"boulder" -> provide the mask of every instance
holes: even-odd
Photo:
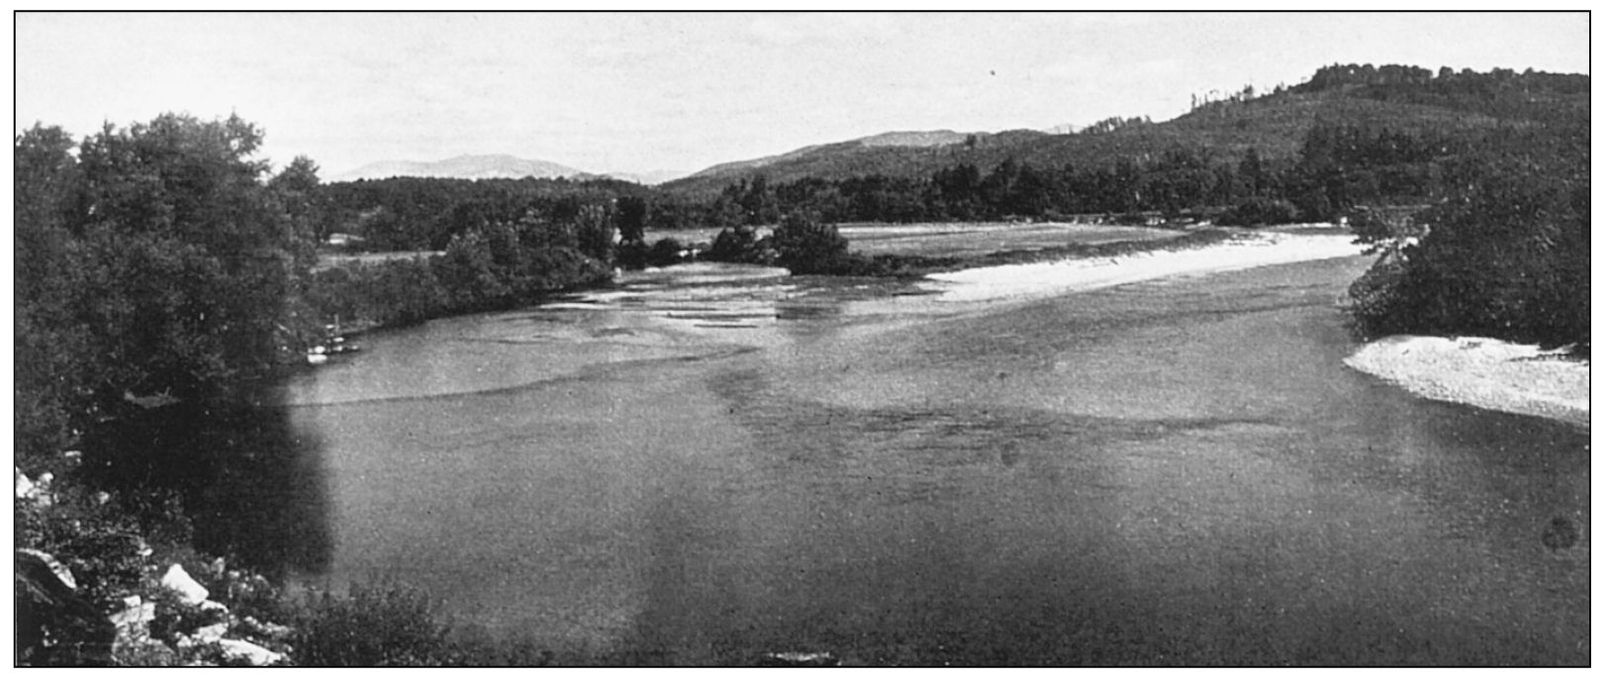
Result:
[[[101,611],[77,594],[72,574],[49,554],[36,550],[24,548],[16,550],[14,576],[16,661],[32,665],[111,665],[112,650],[117,630]]]
[[[41,507],[49,506],[54,502],[54,498],[50,491],[53,475],[49,472],[42,473],[37,479],[30,480],[20,469],[16,467],[14,482],[15,499],[30,501]]]
[[[179,564],[175,563],[169,568],[160,581],[161,586],[174,592],[178,595],[182,603],[192,606],[197,606],[206,600],[209,595],[208,590],[195,581]]]
[[[232,662],[245,662],[253,666],[270,666],[284,661],[285,655],[270,650],[258,645],[243,640],[225,639],[220,639],[216,643],[220,648],[225,659]]]
[[[143,638],[148,632],[148,625],[155,617],[156,603],[144,602],[140,596],[131,596],[124,599],[124,607],[111,615],[110,619],[113,625],[117,627],[120,636],[128,636],[134,638]]]
[[[204,643],[216,641],[220,640],[228,631],[229,627],[229,623],[225,622],[221,622],[198,628],[194,633],[194,640]]]
[[[14,477],[15,485],[15,499],[29,499],[33,494],[36,489],[36,487],[32,480],[18,468],[15,468],[15,473]]]

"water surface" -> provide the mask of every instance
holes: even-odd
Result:
[[[885,281],[789,278],[774,270],[694,265],[628,276],[619,288],[524,311],[449,319],[367,338],[367,351],[299,378],[288,388],[296,427],[317,435],[330,557],[303,577],[332,584],[389,574],[431,590],[460,621],[536,640],[570,663],[750,664],[764,651],[829,651],[854,664],[1394,664],[1589,663],[1589,458],[1587,434],[1558,424],[1417,399],[1340,364],[1352,347],[1333,302],[1368,260],[1348,258],[1146,282],[1019,303],[942,303],[929,287]],[[1559,516],[1582,529],[1580,545],[1554,552],[1541,534]]]

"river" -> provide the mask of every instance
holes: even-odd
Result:
[[[354,580],[397,579],[427,589],[459,623],[540,642],[562,663],[751,664],[767,651],[829,651],[847,664],[1566,664],[1589,663],[1589,434],[1557,423],[1423,400],[1342,366],[1352,347],[1334,302],[1368,260],[1350,257],[1168,279],[1010,302],[943,301],[936,284],[792,277],[764,268],[698,265],[626,275],[618,287],[523,311],[440,320],[366,338],[367,349],[291,381],[289,419],[312,439],[304,508],[316,510],[320,560],[293,567],[304,582],[340,587]],[[1577,524],[1584,541],[1553,551],[1540,540],[1554,518]]]

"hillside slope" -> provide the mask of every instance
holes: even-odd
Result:
[[[1214,102],[1174,119],[1160,123],[1129,125],[1104,133],[1052,134],[1026,130],[966,135],[944,131],[925,133],[892,133],[808,147],[765,158],[721,164],[661,186],[664,190],[688,196],[707,196],[740,179],[762,175],[773,184],[809,177],[836,179],[875,174],[897,177],[927,177],[943,168],[966,162],[987,170],[1010,158],[1039,167],[1100,167],[1124,158],[1142,162],[1179,146],[1235,157],[1252,147],[1270,162],[1296,157],[1307,133],[1319,120],[1416,132],[1488,127],[1502,119],[1453,99],[1402,96],[1399,92],[1366,87],[1338,86],[1304,91],[1298,88],[1244,101]],[[914,139],[926,144],[890,144],[881,141]]]

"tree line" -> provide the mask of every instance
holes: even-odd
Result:
[[[838,179],[808,178],[771,185],[762,175],[730,184],[707,207],[710,225],[772,225],[784,214],[805,211],[827,222],[907,222],[1031,219],[1068,219],[1078,215],[1147,212],[1225,217],[1225,222],[1239,224],[1332,220],[1353,206],[1379,203],[1432,201],[1444,196],[1444,164],[1482,141],[1481,136],[1323,122],[1310,128],[1297,159],[1269,160],[1253,147],[1238,151],[1176,146],[1152,158],[1124,158],[1100,167],[1043,168],[1009,159],[986,171],[966,162],[943,168],[926,179],[873,175]]]
[[[68,448],[98,424],[136,417],[153,406],[207,403],[240,395],[303,357],[334,317],[373,324],[407,323],[447,314],[503,308],[528,303],[547,293],[607,279],[613,270],[618,196],[636,185],[404,180],[322,185],[314,162],[301,156],[274,174],[266,161],[253,159],[263,133],[237,116],[213,122],[167,113],[148,123],[106,128],[78,141],[56,126],[35,125],[15,138],[16,348],[16,451],[22,460]],[[354,223],[371,227],[364,236],[381,246],[442,251],[439,256],[374,264],[315,268],[323,238]]]
[[[1507,129],[1488,136],[1446,168],[1446,185],[1451,188],[1444,199],[1416,212],[1391,212],[1370,208],[1357,213],[1356,232],[1380,256],[1375,266],[1351,287],[1351,311],[1357,330],[1368,337],[1399,333],[1477,335],[1556,346],[1573,344],[1576,352],[1588,355],[1590,339],[1590,257],[1589,118],[1564,124]]]

